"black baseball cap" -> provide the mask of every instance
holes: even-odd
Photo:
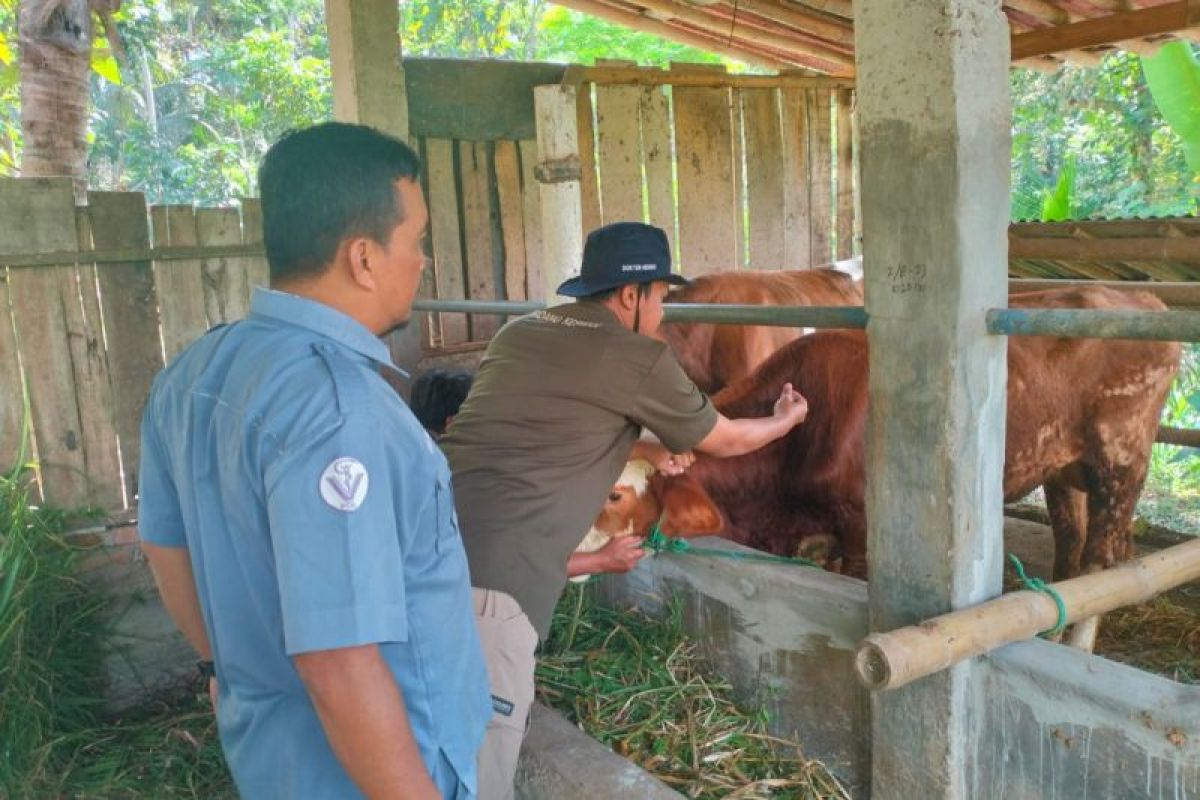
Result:
[[[638,284],[662,281],[677,285],[687,285],[687,279],[671,271],[671,258],[669,242],[664,231],[658,227],[638,222],[617,222],[598,228],[589,234],[585,245],[580,275],[564,282],[557,289],[558,294],[571,297],[584,297],[629,284]]]

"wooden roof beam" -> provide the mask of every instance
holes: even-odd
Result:
[[[1200,0],[1179,0],[1168,4],[1136,10],[1015,35],[1012,39],[1012,58],[1016,60],[1114,43],[1142,37],[1176,32],[1200,24]]]
[[[853,19],[854,14],[852,0],[789,0],[788,6],[806,7],[847,19]]]
[[[778,52],[809,56],[835,66],[833,71],[843,73],[854,71],[854,58],[837,50],[770,30],[752,29],[746,25],[740,32],[735,24],[732,30],[726,22],[694,7],[675,0],[630,0],[638,5],[657,15],[676,20],[705,33],[727,40],[731,38],[763,46]]]
[[[790,3],[785,3],[778,0],[722,0],[721,5],[742,12],[750,12],[762,18],[832,42],[853,46],[854,40],[853,25],[849,22],[817,12],[807,10]]]
[[[553,0],[556,4],[630,28],[666,38],[690,46],[716,53],[742,62],[775,70],[781,70],[803,65],[798,62],[787,61],[745,48],[731,45],[711,37],[692,34],[642,14],[606,4],[600,0]]]

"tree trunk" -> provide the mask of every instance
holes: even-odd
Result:
[[[89,96],[89,75],[93,33],[92,15],[87,0],[22,0],[18,11],[21,87],[21,121],[24,143],[21,174],[27,177],[67,176],[74,179],[78,195],[86,190],[86,166]]]

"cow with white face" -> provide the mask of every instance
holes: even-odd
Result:
[[[723,528],[723,518],[707,493],[692,479],[685,474],[669,478],[658,473],[649,462],[639,459],[629,461],[607,498],[595,522],[577,548],[577,552],[594,552],[602,548],[613,539],[633,536],[641,538],[646,536],[655,522],[659,522],[663,535],[678,537],[706,536],[718,533]],[[589,575],[573,576],[572,581],[585,581]]]

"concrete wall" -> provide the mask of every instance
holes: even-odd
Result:
[[[137,542],[136,528],[130,526],[102,532],[73,534],[73,541],[89,550],[80,562],[80,580],[104,598],[104,619],[109,628],[106,644],[105,667],[108,677],[107,708],[117,711],[139,705],[157,694],[196,678],[196,662],[198,657],[168,616]]]
[[[1185,685],[1053,643],[1038,640],[1008,646],[982,659],[970,693],[973,711],[982,715],[981,735],[971,748],[970,797],[985,800],[1132,798],[1200,800],[1200,686]],[[674,593],[682,604],[684,625],[744,702],[767,704],[773,731],[799,739],[809,756],[822,760],[860,797],[868,796],[870,761],[869,699],[852,672],[851,654],[866,630],[866,584],[810,569],[691,556],[665,555],[646,560],[631,574],[606,578],[601,589],[607,600],[657,611]],[[696,540],[698,545],[738,549],[724,540]]]
[[[663,555],[646,560],[630,574],[606,578],[601,584],[605,599],[620,604],[634,604],[655,614],[673,594],[681,600],[684,625],[718,671],[730,681],[740,702],[753,706],[764,705],[770,712],[770,728],[779,735],[798,738],[808,756],[819,759],[859,792],[869,784],[870,753],[868,695],[853,676],[852,660],[855,648],[867,632],[866,585],[862,582],[814,569],[690,556]],[[743,549],[723,539],[695,540],[701,546]]]

